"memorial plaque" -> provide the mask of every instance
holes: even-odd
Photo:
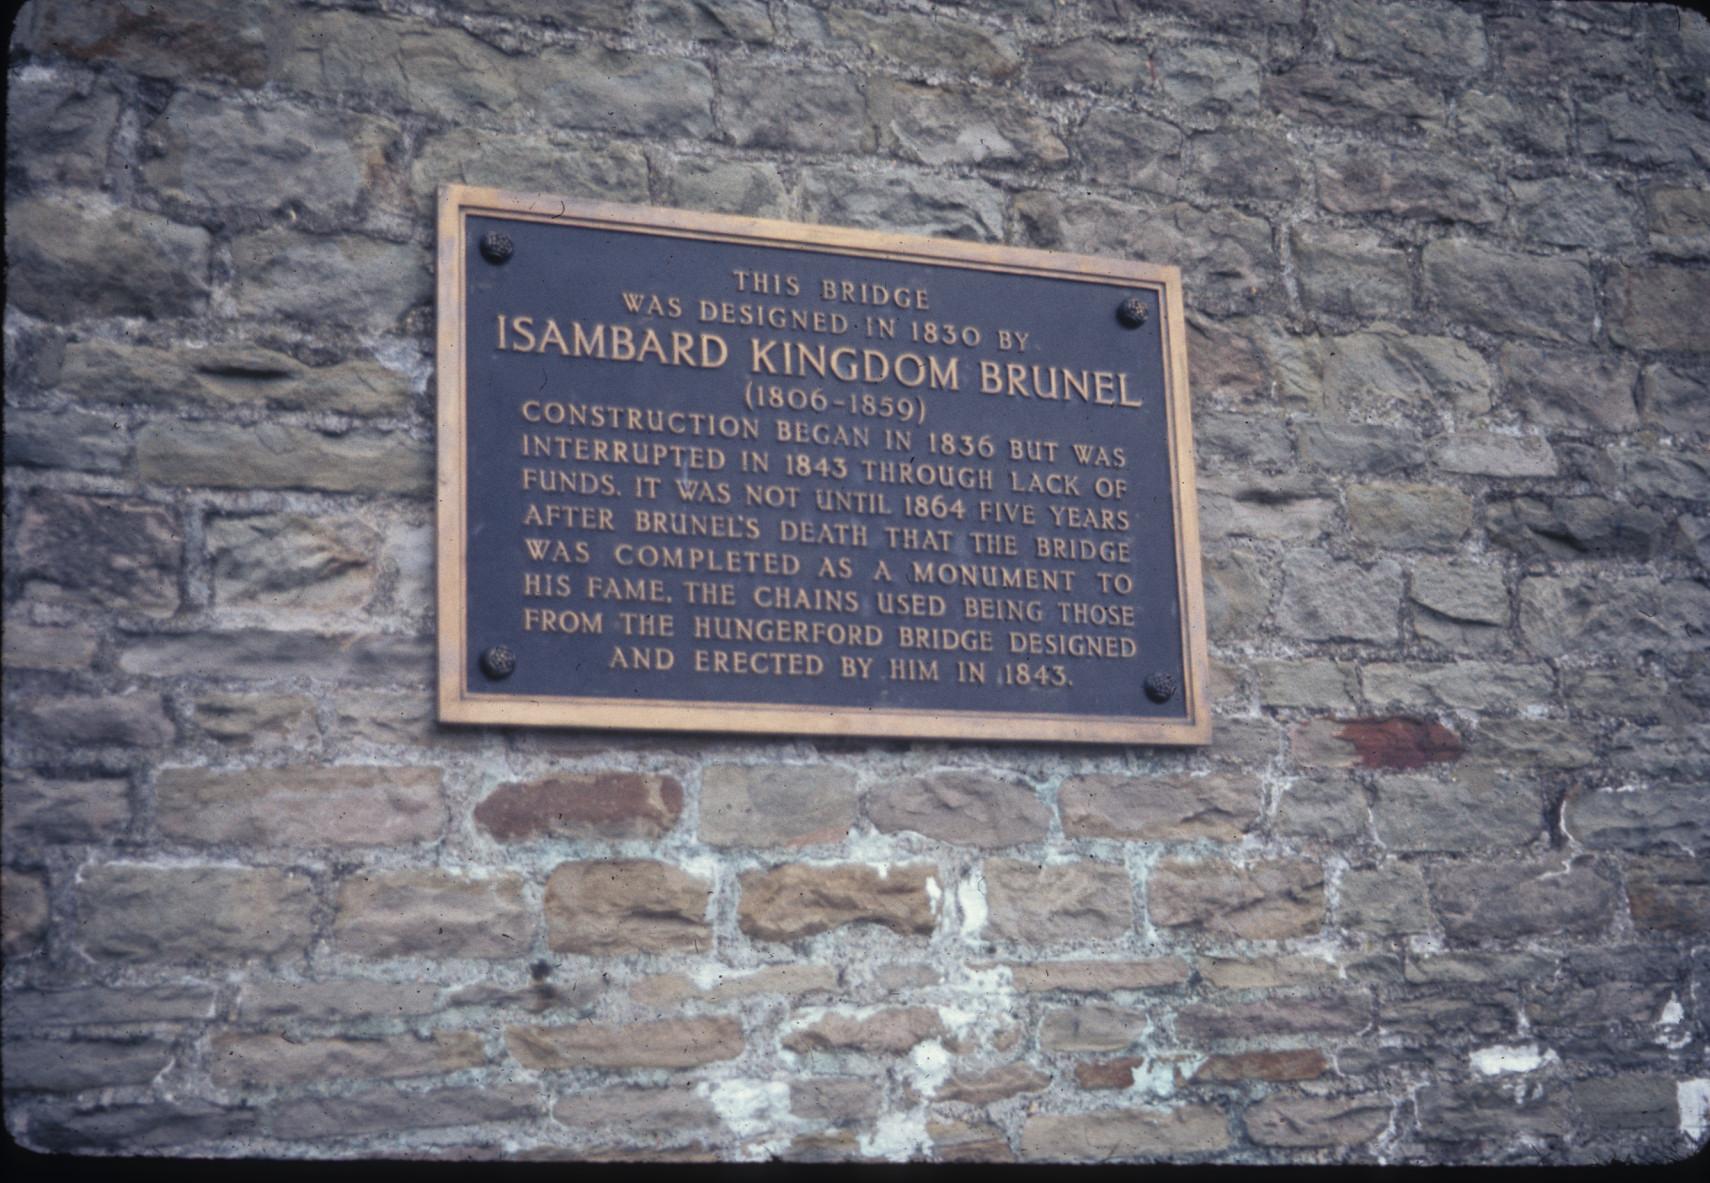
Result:
[[[1101,742],[1207,743],[1210,727],[1181,289],[1177,268],[1021,249],[450,186],[441,191],[438,260],[439,717],[450,722],[709,731]]]

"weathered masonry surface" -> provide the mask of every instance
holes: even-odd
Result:
[[[12,32],[8,104],[5,442],[4,1055],[7,1128],[34,1148],[122,1154],[1308,1162],[1582,1162],[1686,1156],[1710,1126],[1710,661],[1710,25],[1671,5],[1254,0],[815,4],[799,0],[381,0],[377,3],[35,0]],[[1176,262],[1185,269],[1216,721],[1205,750],[682,737],[441,727],[432,720],[432,196],[451,181]]]

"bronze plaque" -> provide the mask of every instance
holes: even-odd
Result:
[[[438,245],[439,718],[468,723],[929,738],[1202,744],[1209,740],[1206,657],[1181,292],[1177,268],[1022,249],[452,186],[441,190]]]

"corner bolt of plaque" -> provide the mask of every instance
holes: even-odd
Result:
[[[1166,672],[1156,672],[1145,679],[1144,686],[1145,693],[1153,702],[1161,704],[1169,701],[1176,694],[1177,686],[1175,676]]]
[[[479,660],[481,670],[489,679],[497,681],[507,678],[515,671],[517,664],[516,654],[509,646],[497,645],[489,648],[482,653]]]
[[[514,244],[509,235],[498,231],[490,231],[481,237],[479,248],[482,254],[491,264],[500,265],[506,262],[514,253]]]
[[[1146,305],[1142,299],[1136,296],[1131,296],[1121,302],[1117,310],[1117,318],[1124,327],[1132,329],[1137,328],[1144,324],[1148,315]]]

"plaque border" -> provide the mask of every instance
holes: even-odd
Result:
[[[1180,269],[1175,266],[901,234],[542,195],[450,183],[439,189],[436,262],[438,718],[447,723],[637,730],[890,738],[1174,745],[1204,745],[1210,743],[1209,679]],[[466,431],[466,226],[470,215],[609,229],[691,239],[779,246],[967,269],[1126,285],[1158,292],[1175,521],[1174,530],[1184,661],[1184,719],[908,708],[835,707],[779,702],[652,700],[470,693],[463,682],[467,664]]]

